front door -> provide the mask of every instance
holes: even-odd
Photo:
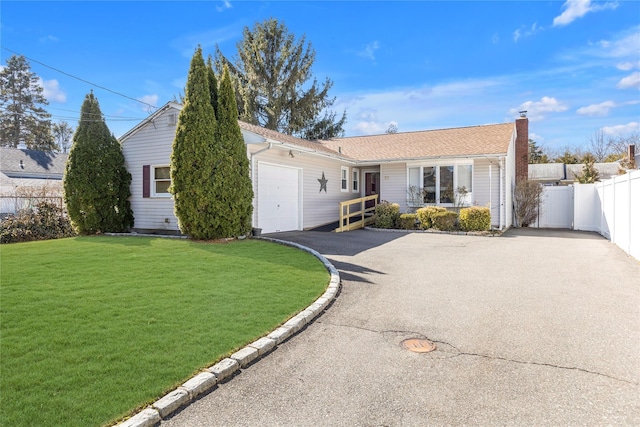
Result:
[[[376,172],[365,172],[365,196],[376,195],[374,194],[379,194],[380,177],[380,173]],[[374,201],[372,200],[366,202],[366,208],[374,207]],[[380,200],[377,201],[380,202]]]

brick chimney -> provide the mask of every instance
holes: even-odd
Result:
[[[528,142],[529,138],[528,133],[528,119],[526,116],[526,111],[521,111],[520,116],[516,121],[515,162],[515,166],[516,184],[524,180],[525,182],[528,178],[528,149],[529,151]]]

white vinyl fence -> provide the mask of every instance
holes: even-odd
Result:
[[[535,223],[530,225],[533,227],[542,228],[564,228],[571,229],[573,225],[574,215],[574,205],[573,186],[544,186],[541,198],[541,203],[539,209],[538,216]]]
[[[634,258],[640,260],[640,169],[594,184],[575,184],[574,199],[574,229],[597,232],[613,242]]]

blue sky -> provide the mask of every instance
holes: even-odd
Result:
[[[640,132],[640,1],[405,1],[203,1],[187,2],[165,1],[44,1],[0,1],[1,64],[16,51],[31,59],[31,69],[41,77],[54,119],[65,119],[75,128],[84,96],[93,88],[112,132],[119,137],[154,110],[134,99],[160,107],[183,90],[191,56],[199,43],[205,54],[213,54],[216,43],[227,56],[234,56],[243,28],[272,17],[284,22],[296,37],[305,36],[317,53],[313,73],[322,82],[327,76],[335,82],[330,95],[337,97],[334,110],[347,112],[346,136],[383,133],[393,121],[401,131],[409,131],[507,122],[516,119],[519,110],[528,110],[531,137],[549,150],[588,145],[588,138],[600,130],[611,136]],[[93,86],[70,75],[102,87]]]

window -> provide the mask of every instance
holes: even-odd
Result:
[[[450,165],[444,164],[442,165],[435,165],[415,166],[407,168],[407,177],[408,183],[407,200],[410,206],[418,206],[426,204],[435,204],[454,205],[458,206],[471,204],[472,200],[472,184],[473,166],[469,164]]]
[[[156,197],[170,197],[169,188],[171,183],[170,170],[170,166],[157,166],[152,168],[153,177],[152,190],[152,195]]]
[[[341,191],[343,192],[347,192],[348,190],[348,167],[341,167]]]
[[[352,171],[352,192],[355,193],[359,193],[360,190],[359,185],[359,169],[353,168]]]

